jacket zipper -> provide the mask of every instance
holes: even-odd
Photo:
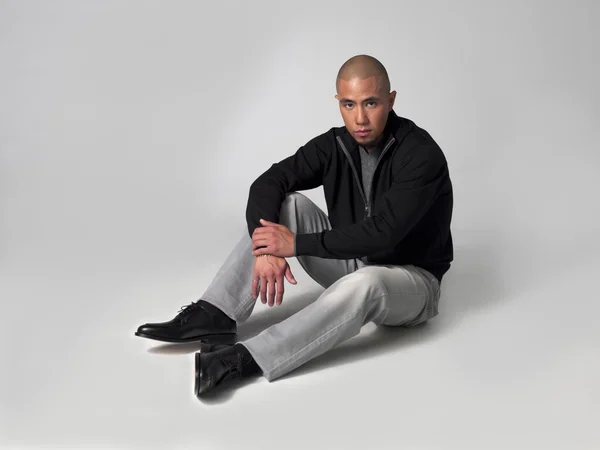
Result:
[[[368,204],[368,208],[367,217],[370,217],[371,213],[372,202],[373,196],[373,181],[375,178],[375,174],[379,165],[380,160],[382,159],[385,153],[391,146],[395,141],[395,137],[392,136],[382,151],[377,161],[375,168],[373,172],[373,177],[371,182],[370,191],[370,200]]]
[[[371,212],[371,204],[367,198],[361,185],[357,170],[351,157],[342,140],[340,136],[337,136],[337,140],[348,159],[350,164],[360,193],[362,197],[365,204],[364,217],[365,219],[369,217]],[[377,161],[374,171],[374,176],[380,161],[385,153],[391,146],[395,141],[395,137],[392,136],[384,148]],[[370,192],[370,196],[372,199],[372,185],[373,181],[371,181]]]
[[[342,141],[340,136],[337,136],[338,143],[339,143],[343,151],[347,157],[351,166],[359,191],[363,200],[365,204],[365,218],[368,211],[368,201],[361,185],[357,170],[351,157],[345,146]]]

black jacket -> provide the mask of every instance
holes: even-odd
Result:
[[[362,187],[360,154],[358,144],[346,127],[334,127],[309,141],[294,154],[273,165],[256,179],[250,187],[246,213],[249,235],[260,225],[259,218],[278,223],[281,205],[287,193],[315,188],[322,185],[332,229],[316,233],[296,234],[295,256],[308,255],[324,258],[345,259],[366,257],[370,264],[415,265],[429,271],[440,281],[449,268],[453,257],[453,245],[450,227],[453,207],[453,191],[445,155],[430,135],[412,121],[399,116],[392,110],[388,116],[383,139],[384,147],[374,174],[370,198],[365,200]]]

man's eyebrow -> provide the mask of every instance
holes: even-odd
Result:
[[[379,98],[375,96],[371,96],[363,100],[363,102],[368,102],[377,101],[381,100]],[[349,99],[345,98],[343,98],[339,100],[341,101],[339,102],[344,103],[349,102],[354,103],[354,100]]]

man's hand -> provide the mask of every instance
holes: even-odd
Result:
[[[252,294],[254,298],[258,298],[258,282],[260,279],[260,290],[261,300],[264,305],[268,302],[270,308],[275,304],[281,305],[284,292],[284,276],[292,285],[297,283],[286,260],[282,258],[274,256],[263,256],[256,258],[254,265],[253,279],[252,284]]]
[[[260,220],[262,227],[257,227],[252,234],[253,250],[252,254],[256,256],[266,254],[268,254],[284,258],[294,256],[294,233],[285,226],[261,219]]]

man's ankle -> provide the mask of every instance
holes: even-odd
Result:
[[[242,372],[243,376],[257,374],[262,374],[262,371],[248,350],[244,345],[240,343],[235,343],[234,347],[242,357]]]
[[[200,298],[199,302],[205,309],[205,310],[223,320],[227,322],[228,321],[236,323],[236,321],[219,308],[208,301],[201,299]]]

